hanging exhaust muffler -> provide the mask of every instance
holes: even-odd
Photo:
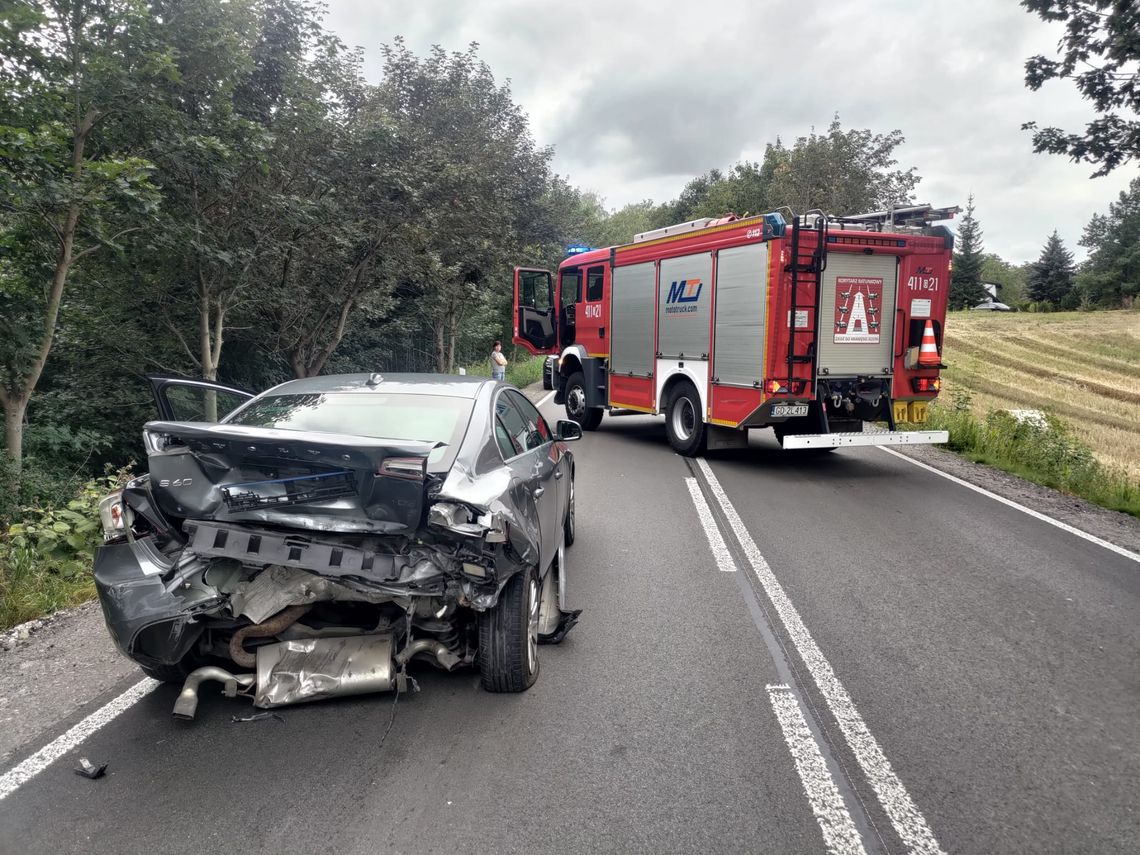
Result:
[[[365,635],[351,637],[299,639],[259,647],[256,652],[256,687],[254,704],[262,709],[334,697],[389,691],[396,687],[393,638],[386,635]]]

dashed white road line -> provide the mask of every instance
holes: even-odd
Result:
[[[712,552],[719,569],[726,572],[735,572],[737,567],[725,543],[711,511],[695,477],[686,477],[685,481],[693,501],[697,514],[704,529]]]
[[[881,450],[898,458],[971,490],[1053,526],[1091,542],[1133,561],[1140,563],[1140,554],[1119,546],[1011,500],[889,448],[879,446]]]
[[[111,701],[82,720],[61,735],[0,777],[0,801],[7,797],[58,759],[79,745],[97,731],[161,685],[158,681],[147,678],[136,684]]]
[[[849,694],[836,675],[749,533],[707,462],[699,457],[696,462],[750,563],[757,578],[784,626],[789,638],[799,653],[841,730],[863,773],[869,781],[900,839],[910,852],[925,855],[943,855],[943,851],[924,818],[857,710]]]
[[[767,685],[767,690],[772,707],[792,756],[806,795],[822,832],[827,851],[836,855],[865,855],[865,849],[851,816],[809,728],[793,689],[785,685]]]
[[[551,391],[541,399],[535,406],[540,407],[544,405],[554,397],[556,391]]]

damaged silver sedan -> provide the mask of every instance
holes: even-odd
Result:
[[[407,689],[409,663],[420,659],[446,671],[476,665],[489,692],[522,692],[538,678],[538,644],[560,642],[579,617],[566,608],[566,549],[574,540],[574,461],[564,442],[582,437],[578,425],[560,420],[554,433],[532,403],[515,388],[480,378],[374,374],[321,377],[289,382],[256,396],[234,388],[185,378],[150,377],[160,417],[143,428],[150,471],[101,503],[106,543],[97,551],[94,574],[106,622],[117,646],[152,678],[184,685],[173,712],[181,718],[194,718],[201,683],[219,681],[229,696],[246,695],[263,709],[336,696]]]

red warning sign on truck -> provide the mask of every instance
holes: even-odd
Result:
[[[875,344],[879,342],[882,300],[884,282],[882,278],[839,276],[836,280],[836,294],[834,343],[858,343]]]

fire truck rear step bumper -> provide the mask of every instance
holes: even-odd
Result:
[[[949,436],[948,431],[900,431],[865,433],[835,433],[811,435],[793,435],[785,436],[782,444],[784,449],[828,448],[832,447],[906,445],[935,444],[948,442]]]

